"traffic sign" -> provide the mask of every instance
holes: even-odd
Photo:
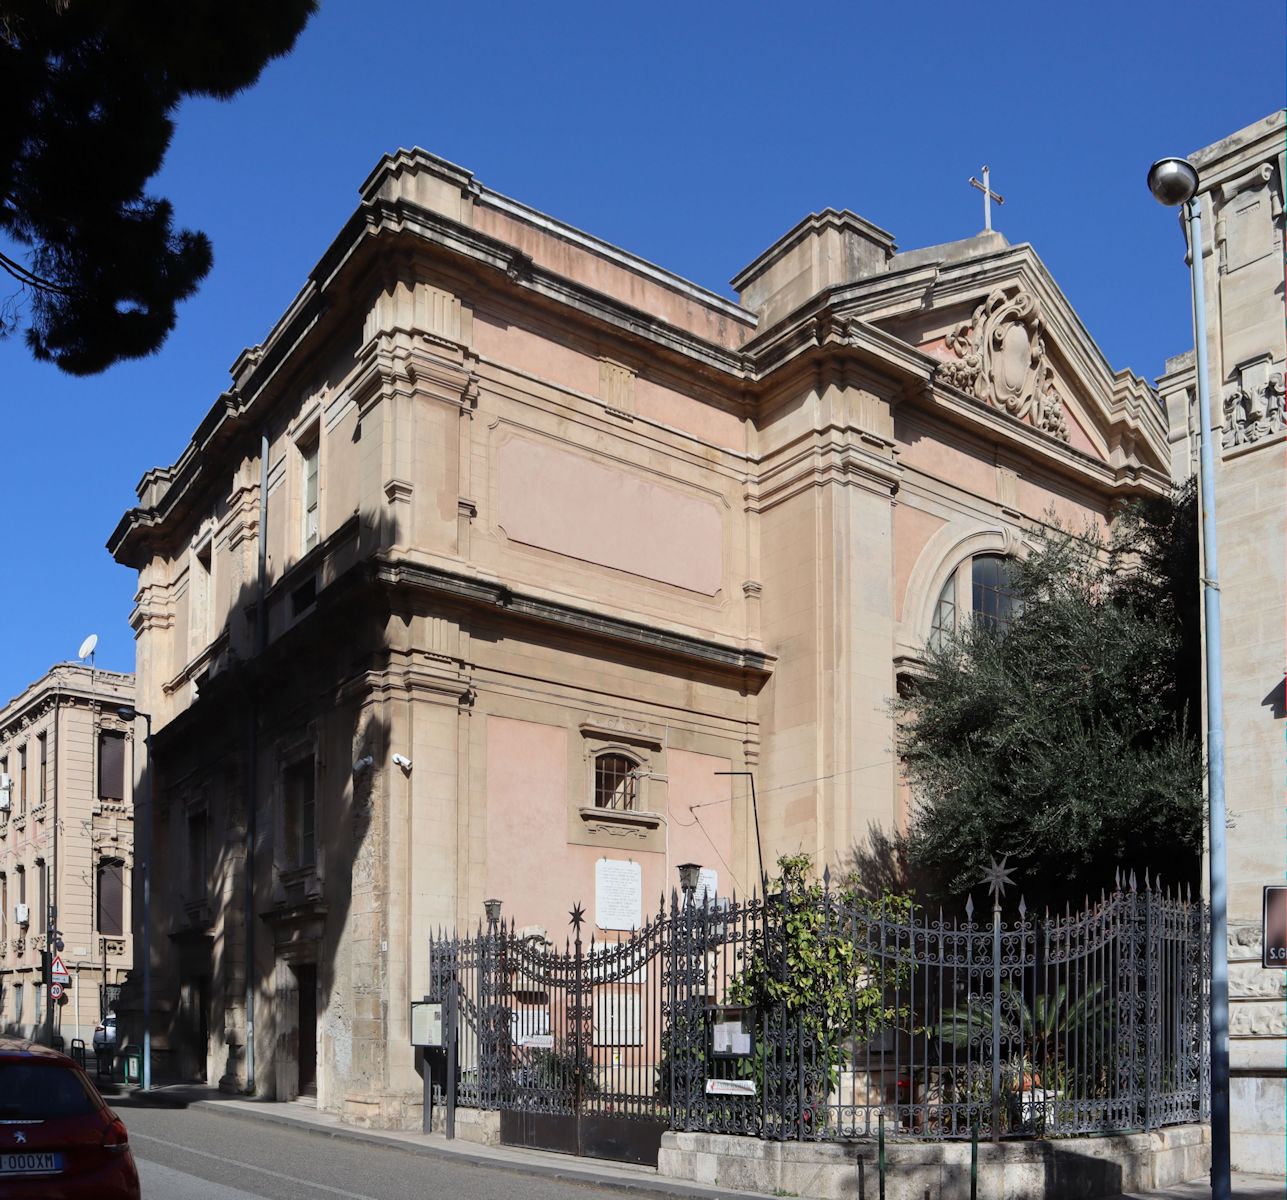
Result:
[[[63,995],[63,984],[55,982],[50,985],[50,996],[52,1000],[57,1001],[62,999]]]
[[[53,984],[69,985],[71,981],[70,975],[66,969],[60,954],[55,954],[52,960],[51,966],[50,977]]]

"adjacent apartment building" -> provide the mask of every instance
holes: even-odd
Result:
[[[1215,443],[1215,505],[1222,612],[1226,766],[1232,1152],[1234,1167],[1250,1171],[1282,1170],[1287,1157],[1287,977],[1281,967],[1262,967],[1261,927],[1263,886],[1287,881],[1287,785],[1282,752],[1287,725],[1284,667],[1287,657],[1287,421],[1284,416],[1287,351],[1284,332],[1284,113],[1280,111],[1190,156],[1199,173],[1204,245],[1200,248],[1207,302],[1208,390]],[[1169,417],[1173,474],[1179,481],[1198,470],[1198,429],[1193,352],[1169,361],[1159,385]]]
[[[133,676],[60,663],[0,709],[0,1027],[6,1032],[46,1039],[51,1031],[69,1047],[76,1037],[91,1045],[94,1028],[116,995],[133,961],[130,898],[134,870],[133,723],[122,719],[117,710],[133,704]],[[41,951],[58,949],[71,981],[55,1001],[42,981]]]
[[[1121,500],[1170,487],[1165,421],[1154,391],[1133,373],[1111,369],[1033,249],[992,233],[900,254],[891,235],[851,212],[828,209],[803,219],[736,276],[732,301],[485,187],[471,173],[418,149],[385,156],[362,187],[359,205],[268,337],[236,358],[231,378],[174,464],[147,472],[108,546],[137,576],[138,705],[152,716],[154,1044],[188,1073],[282,1099],[313,1091],[321,1108],[373,1126],[419,1123],[421,1086],[408,1036],[408,1001],[428,990],[427,937],[434,927],[472,924],[492,897],[522,926],[561,937],[578,900],[607,940],[652,911],[682,862],[700,862],[718,893],[757,888],[761,862],[798,849],[835,864],[870,833],[906,819],[889,702],[930,641],[976,612],[1007,619],[1006,564],[1049,518],[1106,526]],[[744,777],[756,774],[759,824]]]

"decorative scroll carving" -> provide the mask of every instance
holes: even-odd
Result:
[[[959,324],[946,338],[946,344],[958,357],[943,364],[940,374],[951,384],[1064,441],[1070,440],[1061,400],[1055,388],[1053,370],[1046,358],[1039,301],[1021,288],[1011,295],[997,288],[975,310],[970,319]]]
[[[1281,368],[1275,370],[1269,355],[1238,366],[1235,382],[1226,390],[1223,402],[1224,416],[1223,447],[1227,450],[1266,439],[1284,431],[1286,426],[1284,374]]]

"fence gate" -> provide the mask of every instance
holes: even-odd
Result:
[[[430,942],[431,989],[455,1014],[456,1039],[450,1069],[458,1104],[498,1112],[503,1143],[654,1165],[664,1129],[706,1131],[779,1140],[1046,1137],[1145,1130],[1206,1119],[1208,1086],[1205,1009],[1207,919],[1202,903],[1129,878],[1079,912],[1032,914],[1020,899],[1016,919],[1003,919],[1001,887],[995,889],[990,920],[975,921],[972,900],[960,917],[929,913],[893,898],[867,899],[846,887],[832,889],[827,871],[819,883],[793,878],[766,899],[671,898],[643,928],[618,941],[582,942],[583,909],[573,907],[571,936],[561,948],[493,921],[470,937],[441,933]]]
[[[584,944],[581,934],[583,911],[578,904],[572,911],[573,936],[562,949],[494,924],[470,938],[448,937],[435,942],[431,971],[436,996],[444,996],[453,983],[457,990],[459,1018],[459,1104],[499,1110],[501,1143],[655,1166],[662,1132],[669,1126],[670,1108],[660,1097],[658,1082],[663,1050],[663,988],[669,982],[665,949],[669,925],[657,918],[621,942]]]

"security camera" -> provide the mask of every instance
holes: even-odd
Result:
[[[367,769],[372,766],[374,760],[371,755],[367,755],[356,760],[352,765],[352,770],[354,775],[360,774]]]
[[[400,754],[396,753],[392,755],[392,762],[397,766],[405,770],[410,770],[412,765],[411,760]]]

